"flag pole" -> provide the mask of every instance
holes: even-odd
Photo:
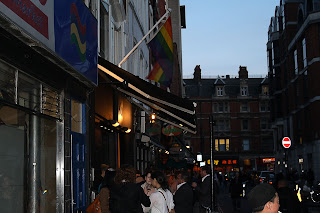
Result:
[[[149,31],[133,48],[132,49],[122,60],[118,65],[118,67],[121,67],[122,63],[124,63],[128,58],[137,48],[146,38],[161,22],[171,11],[171,10],[169,7],[166,12],[158,21]]]

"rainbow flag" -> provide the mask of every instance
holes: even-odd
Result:
[[[168,87],[170,86],[172,80],[173,70],[173,45],[172,34],[171,17],[169,17],[165,23],[161,28],[155,37],[148,43],[154,62],[152,65],[152,69],[147,78]]]

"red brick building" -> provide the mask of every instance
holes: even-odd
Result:
[[[303,1],[280,1],[280,6],[276,6],[274,18],[272,16],[268,34],[269,36],[267,46],[269,61],[269,70],[272,124],[274,131],[274,137],[275,143],[277,172],[284,171],[296,171],[300,174],[310,169],[314,171],[316,180],[320,180],[320,166],[319,162],[320,158],[319,152],[320,148],[320,142],[319,138],[320,128],[319,122],[320,114],[320,86],[319,82],[320,76],[320,45],[319,41],[320,19],[320,8],[319,1],[305,0]],[[291,137],[292,145],[287,151],[282,146],[281,139],[285,136]]]
[[[273,168],[273,148],[272,131],[269,127],[270,114],[269,109],[268,78],[249,78],[247,68],[241,65],[239,69],[239,77],[231,78],[229,75],[215,78],[205,79],[201,78],[201,70],[199,65],[196,66],[193,79],[184,79],[186,95],[190,100],[197,103],[196,111],[197,123],[197,134],[190,137],[190,144],[194,153],[202,153],[204,161],[210,159],[210,145],[211,143],[209,117],[212,116],[214,123],[212,138],[215,169],[225,172],[231,171],[232,169],[249,170],[265,170]],[[272,159],[271,164],[269,159]]]

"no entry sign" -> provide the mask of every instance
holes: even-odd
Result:
[[[289,137],[284,137],[282,140],[282,144],[284,148],[290,148],[291,144],[291,141]]]

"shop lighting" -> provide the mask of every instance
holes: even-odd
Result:
[[[131,131],[131,129],[129,127],[126,131],[125,129],[125,133],[130,133]]]
[[[190,149],[190,146],[188,145],[185,147],[188,149]]]
[[[113,127],[117,127],[121,124],[117,121],[112,121],[112,125]]]

